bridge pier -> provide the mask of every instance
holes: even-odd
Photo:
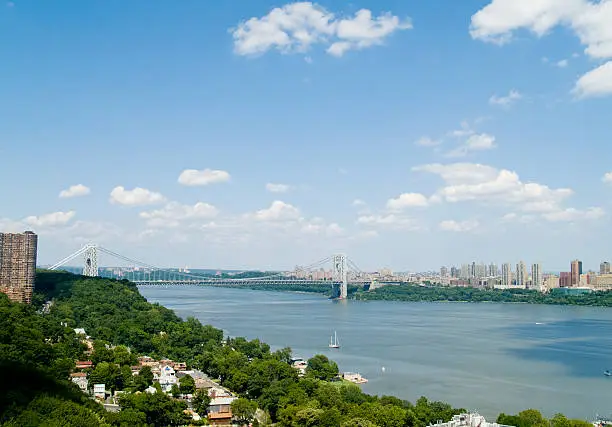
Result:
[[[340,286],[338,298],[341,299],[346,299],[347,297],[348,280],[347,277],[347,260],[346,255],[342,254],[338,254],[333,256],[333,280],[340,282]]]

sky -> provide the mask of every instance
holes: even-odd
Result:
[[[543,271],[569,270],[570,259],[580,258],[587,270],[612,257],[610,249],[612,174],[610,147],[612,94],[612,0],[411,0],[290,2],[259,0],[227,2],[140,0],[43,1],[13,0],[0,6],[0,231],[34,230],[39,236],[39,264],[52,264],[90,242],[152,265],[239,269],[283,269],[312,264],[335,253],[344,253],[363,270],[425,271],[474,261],[542,263]]]

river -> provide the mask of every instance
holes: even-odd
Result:
[[[157,302],[173,310],[182,317],[191,316],[222,329],[231,336],[258,338],[276,348],[291,346],[295,355],[306,358],[318,353],[327,355],[338,363],[341,370],[360,373],[370,381],[361,387],[366,393],[393,395],[413,401],[422,396],[451,403],[455,406],[475,410],[490,418],[496,417],[499,412],[514,413],[527,408],[539,409],[548,417],[560,411],[570,417],[592,419],[596,414],[611,415],[612,378],[603,376],[603,371],[612,367],[612,309],[605,308],[483,303],[418,303],[371,301],[332,301],[318,295],[204,287],[151,287],[140,287],[141,293],[151,302]],[[337,350],[328,348],[330,336],[336,329],[341,347]]]

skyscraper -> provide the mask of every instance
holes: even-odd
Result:
[[[501,283],[503,288],[507,288],[511,287],[512,283],[512,268],[510,263],[506,263],[502,264],[502,278]]]
[[[571,262],[571,266],[570,275],[571,275],[570,282],[570,286],[578,286],[580,282],[580,276],[582,273],[582,262],[578,260],[574,260]]]
[[[527,276],[528,278],[527,269],[525,263],[521,260],[516,266],[516,284],[518,287],[525,288],[527,283]]]
[[[491,263],[488,268],[488,276],[493,277],[499,276],[498,275],[498,269],[496,264],[492,263]]]
[[[0,233],[0,291],[6,294],[12,301],[26,303],[30,303],[31,301],[35,278],[37,254],[37,235],[29,231],[21,234],[9,233]]]
[[[449,276],[448,269],[446,266],[442,266],[440,270],[440,276],[444,278]]]
[[[600,264],[600,274],[610,274],[611,272],[611,266],[610,262],[605,261]]]
[[[537,290],[541,290],[542,282],[542,276],[541,265],[537,263],[534,263],[531,268],[531,284],[532,288]]]

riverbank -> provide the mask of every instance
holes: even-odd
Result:
[[[320,425],[337,426],[372,425],[423,427],[440,419],[445,420],[464,410],[441,402],[431,402],[424,398],[418,399],[415,404],[397,398],[372,396],[364,393],[356,386],[339,386],[326,382],[337,374],[338,366],[323,355],[310,358],[305,378],[298,378],[297,373],[289,364],[291,349],[271,352],[268,345],[256,339],[251,341],[239,338],[226,339],[218,328],[204,325],[194,318],[181,319],[172,311],[158,304],[150,304],[132,283],[96,278],[87,278],[60,273],[42,272],[38,274],[36,307],[10,303],[5,297],[0,296],[0,314],[3,348],[8,349],[0,354],[2,366],[13,372],[26,372],[29,379],[35,374],[53,381],[54,387],[50,388],[39,381],[28,381],[25,390],[18,379],[2,383],[2,396],[13,396],[14,403],[0,411],[0,421],[11,426],[30,425],[34,419],[38,425],[53,424],[60,419],[70,418],[74,425],[181,425],[187,422],[184,411],[185,403],[161,392],[136,394],[149,380],[135,382],[130,369],[137,354],[176,360],[202,371],[254,405],[238,416],[248,420],[252,407],[258,407],[266,413],[269,420],[280,425]],[[107,413],[87,399],[80,398],[73,385],[65,379],[74,368],[74,360],[91,357],[93,365],[87,373],[95,383],[104,383],[110,391],[125,391],[119,403],[128,409],[115,414]],[[75,330],[82,327],[94,342],[93,354],[87,355],[86,348],[79,345],[81,339]],[[55,301],[49,313],[43,314],[35,310],[49,299]],[[578,422],[569,421],[569,426],[579,426]]]

